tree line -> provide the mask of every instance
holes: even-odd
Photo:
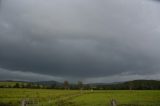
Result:
[[[40,89],[63,89],[67,90],[72,89],[83,89],[83,85],[84,85],[82,81],[78,81],[77,84],[70,84],[69,81],[65,80],[63,83],[59,83],[47,84],[47,82],[43,83],[33,82],[23,82],[25,83],[21,82],[14,82],[11,84],[5,84],[5,81],[4,83],[3,81],[4,84],[0,84],[0,88],[33,88],[37,89],[35,88]]]
[[[9,85],[0,85],[0,88],[30,88],[35,89],[33,88],[38,89],[63,89],[68,90],[72,89],[75,90],[73,89],[88,90],[92,89],[95,90],[160,90],[160,81],[150,80],[138,80],[125,82],[121,83],[111,84],[83,84],[83,82],[81,81],[79,81],[75,84],[70,83],[70,82],[66,80],[63,83],[59,83],[47,84],[47,82],[46,82],[42,84],[43,83],[27,82],[24,83],[20,82],[22,83],[16,82],[15,84]]]

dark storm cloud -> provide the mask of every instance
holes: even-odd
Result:
[[[92,0],[70,0],[66,1],[50,0],[46,1],[42,0],[37,1],[35,0],[26,0],[28,1],[17,0],[11,1],[7,0],[3,0],[0,5],[1,6],[0,11],[0,67],[11,72],[18,69],[20,73],[28,73],[28,72],[40,74],[70,78],[88,78],[92,77],[96,78],[108,76],[112,76],[124,73],[128,73],[141,75],[145,75],[159,73],[160,53],[159,45],[160,35],[160,18],[159,5],[150,1],[142,0],[141,1],[137,0],[132,1],[130,0],[104,0],[100,1]]]
[[[160,0],[153,0],[151,1],[160,2]]]

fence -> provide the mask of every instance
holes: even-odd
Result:
[[[23,99],[21,102],[21,106],[39,106],[39,100],[35,99]]]

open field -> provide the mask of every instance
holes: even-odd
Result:
[[[11,89],[2,88],[1,90],[0,88],[0,106],[20,106],[20,105],[23,100],[32,101],[37,105],[35,106],[110,106],[110,101],[111,99],[115,99],[116,100],[118,105],[121,106],[160,106],[160,91],[146,90],[142,91],[126,90],[107,90],[105,91],[99,90],[91,92],[91,91],[68,90],[64,90],[40,89],[15,89],[11,88]],[[26,105],[29,106],[33,106],[31,105]]]

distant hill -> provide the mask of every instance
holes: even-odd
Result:
[[[132,81],[121,82],[115,83],[100,83],[88,84],[91,86],[95,88],[96,89],[111,89],[116,90],[121,89],[121,90],[125,89],[136,90],[145,90],[156,89],[160,89],[160,81],[156,80],[134,80]]]
[[[131,88],[129,89],[160,89],[160,81],[156,80],[133,80],[135,81],[130,81],[122,83],[125,85],[127,85]]]

